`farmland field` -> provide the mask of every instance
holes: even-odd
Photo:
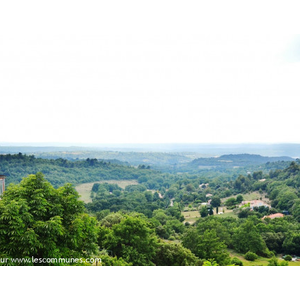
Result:
[[[116,184],[123,189],[127,186],[130,185],[135,185],[139,183],[135,180],[102,180],[104,181],[99,181],[81,184],[76,186],[76,190],[79,194],[81,196],[80,199],[86,203],[88,203],[92,201],[90,195],[92,188],[95,183],[103,183]]]

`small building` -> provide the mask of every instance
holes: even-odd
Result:
[[[252,200],[250,201],[242,201],[240,205],[238,206],[240,207],[244,205],[249,203],[250,207],[250,209],[254,209],[256,207],[260,207],[262,206],[271,208],[272,207],[265,202],[261,200]]]
[[[271,219],[284,217],[284,214],[280,213],[276,213],[274,214],[273,214],[266,216],[263,217],[262,220],[266,218],[270,218]]]

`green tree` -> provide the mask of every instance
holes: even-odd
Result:
[[[257,254],[250,251],[248,251],[245,255],[245,259],[251,261],[253,261],[257,259],[258,257],[258,255]]]
[[[300,233],[298,232],[289,231],[288,233],[287,231],[286,237],[284,241],[282,246],[285,253],[289,253],[295,255],[300,255]]]
[[[237,257],[233,257],[231,260],[231,264],[237,266],[243,266],[243,262],[238,258]]]
[[[250,220],[246,220],[246,222],[239,227],[236,231],[233,236],[233,243],[234,247],[238,252],[245,253],[249,251],[253,252],[257,254],[265,256],[268,252],[267,246],[266,245],[264,241],[254,223]]]
[[[191,192],[193,192],[195,189],[193,185],[192,184],[188,184],[186,187],[186,191]]]
[[[280,262],[274,255],[269,261],[268,266],[288,266],[288,261],[282,261]]]
[[[202,205],[199,212],[200,212],[201,217],[205,217],[209,215],[208,214],[207,206],[203,205]]]
[[[242,202],[243,200],[244,202],[244,199],[242,195],[238,195],[236,198],[236,203],[238,204]]]
[[[165,213],[165,211],[161,209],[153,211],[153,218],[154,218],[159,221],[162,225],[165,225],[167,221],[169,218]]]
[[[118,213],[111,213],[109,214],[100,221],[100,224],[103,226],[107,227],[111,227],[116,224],[119,224],[124,217],[121,213],[117,212]]]
[[[225,203],[226,206],[228,207],[232,206],[236,204],[236,198],[232,197],[230,198],[228,198]]]
[[[141,217],[136,217],[126,216],[120,223],[113,225],[111,229],[102,240],[100,247],[112,251],[115,256],[123,258],[126,262],[131,263],[136,266],[142,266],[153,265],[152,259],[154,258],[156,251],[158,241],[154,231],[151,227],[150,223]]]
[[[292,256],[290,255],[285,255],[284,258],[284,260],[289,261],[293,260],[292,259]]]
[[[160,266],[196,266],[201,264],[199,259],[188,249],[182,246],[181,244],[169,243],[159,242],[158,246],[154,260],[155,265]]]
[[[220,265],[228,265],[230,262],[230,258],[229,254],[226,249],[227,249],[225,243],[220,240],[215,230],[206,230],[203,234],[199,235],[195,229],[186,232],[182,240],[183,246],[190,249],[195,255],[201,259],[210,260],[208,259],[213,259]]]
[[[213,207],[217,207],[221,205],[221,201],[220,197],[216,196],[212,197],[211,203],[210,203]]]
[[[101,252],[99,255],[101,258],[101,263],[98,265],[103,266],[130,266],[133,264],[128,263],[124,260],[121,258],[117,258],[116,256],[112,256],[108,255],[104,250],[102,254]]]
[[[8,257],[15,258],[29,258],[33,257],[38,259],[47,258],[87,258],[97,251],[97,234],[96,219],[91,217],[84,213],[84,206],[83,202],[78,200],[79,196],[72,185],[68,184],[58,189],[54,189],[50,183],[44,179],[43,174],[38,173],[35,175],[31,175],[23,179],[20,184],[9,186],[0,204],[0,253]]]

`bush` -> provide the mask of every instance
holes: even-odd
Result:
[[[237,257],[233,257],[231,260],[231,264],[237,266],[243,266],[243,262],[239,259]]]
[[[245,259],[249,261],[253,261],[258,258],[257,254],[254,253],[250,251],[249,251],[245,254],[244,258],[245,256]]]
[[[284,261],[284,260],[281,262],[279,262],[279,261],[275,256],[273,257],[269,260],[269,262],[268,266],[288,266],[288,261]]]
[[[232,205],[234,206],[227,206],[226,208],[230,210],[232,210],[236,208],[236,205]]]
[[[292,260],[292,256],[290,255],[285,255],[284,258],[285,261],[291,261]]]
[[[288,264],[289,266],[288,261],[283,261],[279,263],[279,266],[288,266]]]
[[[264,257],[270,258],[276,255],[276,251],[272,250],[271,252],[269,249],[264,249],[266,250],[262,251],[260,255]]]

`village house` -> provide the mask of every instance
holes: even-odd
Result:
[[[244,205],[249,203],[250,205],[250,209],[254,209],[256,207],[260,207],[262,206],[271,208],[272,207],[265,202],[261,200],[253,200],[251,201],[242,201],[240,205],[238,206],[240,207]]]

